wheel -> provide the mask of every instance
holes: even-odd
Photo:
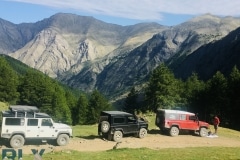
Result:
[[[202,137],[206,137],[208,134],[208,132],[206,128],[200,128],[199,136],[200,135]]]
[[[23,136],[19,135],[14,135],[10,140],[10,146],[13,148],[19,148],[23,146],[25,142],[25,140]]]
[[[110,126],[109,122],[105,121],[102,121],[101,124],[101,132],[103,133],[107,133],[109,131],[110,127]]]
[[[141,128],[139,132],[138,138],[139,136],[139,138],[143,138],[146,137],[147,133],[147,130],[145,128]]]
[[[57,139],[57,143],[59,146],[63,146],[68,144],[69,140],[69,136],[66,134],[63,134],[59,135]]]
[[[179,131],[178,127],[173,126],[172,128],[171,126],[170,132],[169,132],[171,136],[178,136],[179,135]]]
[[[123,136],[123,133],[120,131],[115,131],[113,136],[113,140],[116,142],[120,142]]]

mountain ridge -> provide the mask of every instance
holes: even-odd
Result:
[[[240,27],[235,30],[231,32],[225,37],[220,40],[214,42],[201,47],[194,52],[189,56],[174,70],[177,77],[181,77],[183,79],[187,79],[193,72],[198,73],[199,77],[204,80],[208,80],[214,74],[218,71],[219,71],[227,75],[231,72],[233,67],[235,66],[240,69],[240,53],[239,55],[240,47]],[[212,70],[208,70],[209,67],[213,66],[213,64],[216,64]]]
[[[75,14],[59,13],[35,23],[22,23],[18,25],[0,19],[0,39],[3,43],[0,46],[0,52],[8,55],[56,79],[72,87],[89,92],[95,89],[99,90],[107,96],[111,96],[115,93],[121,94],[133,86],[140,85],[145,82],[152,70],[162,63],[166,63],[169,66],[174,69],[185,63],[186,58],[203,46],[219,41],[240,26],[240,19],[232,17],[219,17],[209,14],[195,17],[185,22],[175,26],[165,26],[155,23],[141,23],[128,26],[124,26],[113,24],[103,22],[92,17],[75,15]],[[186,69],[182,68],[181,72],[176,70],[180,78],[182,78],[179,74]],[[18,43],[15,42],[19,39]]]
[[[73,66],[79,65],[83,62],[100,58],[108,54],[121,46],[125,46],[128,50],[132,46],[139,45],[144,42],[141,37],[151,37],[155,33],[161,30],[162,26],[154,24],[148,27],[155,28],[150,31],[146,30],[144,33],[142,28],[146,28],[148,24],[143,24],[135,25],[135,27],[139,27],[138,30],[134,30],[132,26],[125,27],[117,25],[114,25],[100,21],[91,17],[86,17],[69,14],[57,14],[41,21],[46,27],[34,36],[32,40],[27,43],[24,47],[12,53],[7,54],[45,73],[54,78],[68,70]],[[133,36],[139,41],[130,41]],[[128,34],[123,31],[128,30]],[[66,19],[65,21],[61,21],[61,19]]]

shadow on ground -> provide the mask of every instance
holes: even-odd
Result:
[[[148,134],[155,134],[156,135],[157,134],[165,136],[170,136],[169,131],[168,130],[164,131],[162,131],[158,129],[152,129],[148,131]],[[181,130],[179,131],[179,135],[186,135],[199,136],[199,134],[194,132],[195,131]]]
[[[24,146],[31,145],[33,145],[38,146],[47,144],[50,145],[57,146],[56,141],[57,140],[52,140],[44,141],[44,142],[40,140],[26,140],[24,144]],[[9,140],[5,139],[2,139],[1,137],[0,141],[0,145],[1,147],[4,146],[8,148],[12,148],[10,145],[10,144]]]
[[[90,140],[97,139],[95,138],[101,139],[101,136],[95,135],[90,135],[86,136],[76,136],[77,138],[81,138]]]

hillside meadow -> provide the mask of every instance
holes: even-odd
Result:
[[[119,159],[130,160],[160,160],[158,159],[167,160],[202,160],[235,160],[240,159],[240,147],[229,147],[218,145],[220,146],[208,147],[196,147],[174,148],[150,149],[145,147],[139,148],[127,148],[111,149],[103,151],[86,151],[66,150],[50,152],[43,154],[42,159],[47,160],[57,160],[61,159],[70,160],[87,160],[91,159],[98,160],[115,160]],[[82,138],[97,137],[97,125],[78,125],[73,127],[73,132],[74,138],[71,140],[73,141],[78,138]],[[233,140],[239,141],[240,137],[240,132],[220,127],[219,138],[224,137],[229,138]],[[154,114],[148,114],[147,118],[149,122],[149,130],[154,131],[158,130],[155,125],[154,122],[155,117]],[[33,154],[23,154],[23,160],[31,160],[35,158]],[[8,107],[2,103],[0,103],[0,109],[4,110]]]

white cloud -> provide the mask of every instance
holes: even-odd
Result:
[[[91,14],[97,14],[116,17],[126,18],[140,20],[161,20],[164,13],[177,14],[197,15],[201,14],[210,13],[214,15],[225,16],[240,16],[240,0],[6,0],[8,1],[12,1],[43,5],[53,7],[65,9],[72,9],[84,12],[87,12]]]

